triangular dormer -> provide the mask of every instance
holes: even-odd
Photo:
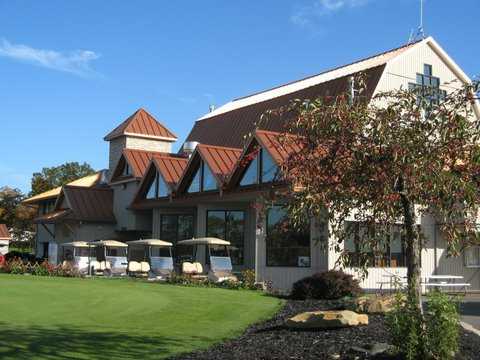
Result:
[[[256,130],[249,140],[228,181],[227,188],[254,186],[279,182],[281,181],[281,176],[280,169],[282,165],[288,158],[291,154],[300,150],[302,146],[296,141],[282,141],[282,134],[278,132],[267,131],[263,130]]]
[[[145,200],[161,199],[168,198],[175,189],[180,178],[188,163],[188,158],[177,154],[163,154],[155,156],[151,159],[134,200],[134,202]]]
[[[178,193],[184,193],[189,194],[221,190],[224,185],[241,153],[240,149],[199,144],[196,148],[190,159],[189,163],[180,181],[177,189]]]

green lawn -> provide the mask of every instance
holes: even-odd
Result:
[[[216,342],[239,335],[250,324],[269,317],[281,306],[281,301],[255,292],[174,286],[124,279],[80,279],[6,275],[0,273],[0,359],[136,359],[140,360],[164,358],[174,354],[206,347]]]

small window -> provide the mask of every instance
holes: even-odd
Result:
[[[262,166],[261,171],[261,182],[264,183],[271,182],[275,179],[277,171],[277,166],[268,152],[262,149],[261,154],[261,162]]]
[[[250,185],[258,183],[258,156],[250,162],[250,163],[240,182],[240,186],[243,186]]]
[[[464,255],[465,265],[467,267],[480,267],[480,246],[473,246],[468,248],[464,251]]]
[[[201,171],[199,167],[187,191],[189,193],[193,193],[200,192],[201,180]]]
[[[157,197],[157,185],[158,185],[157,181],[157,177],[155,177],[155,178],[152,182],[146,196],[147,199],[153,199]]]
[[[162,197],[167,197],[169,194],[168,188],[165,182],[162,177],[163,176],[157,175],[157,179],[156,179],[158,184],[157,186],[158,190],[157,197],[161,198]]]
[[[202,163],[202,171],[203,175],[202,184],[202,191],[206,191],[215,190],[217,189],[217,184],[216,180],[208,166],[203,162]]]
[[[122,175],[125,176],[129,176],[130,174],[130,168],[128,163],[126,161],[125,164]]]
[[[424,64],[424,75],[431,76],[432,76],[432,65],[426,64]]]

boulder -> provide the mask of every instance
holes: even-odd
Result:
[[[362,296],[357,299],[354,306],[354,310],[362,313],[371,314],[384,314],[392,310],[395,303],[395,297],[392,295],[386,295],[382,296]]]
[[[349,327],[363,325],[368,325],[368,315],[362,314],[358,314],[349,310],[342,310],[340,311],[317,311],[301,313],[287,320],[286,325],[287,328],[300,329],[327,329]]]

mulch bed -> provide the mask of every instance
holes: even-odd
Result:
[[[207,350],[184,354],[173,359],[180,360],[196,360],[200,359],[223,360],[230,359],[247,360],[275,360],[286,359],[290,360],[353,359],[367,359],[350,350],[353,345],[362,347],[374,343],[389,343],[389,338],[383,315],[369,315],[369,326],[356,327],[332,330],[300,331],[287,330],[282,326],[286,319],[299,313],[307,311],[331,309],[331,305],[322,301],[293,301],[289,300],[283,308],[270,320],[249,327],[241,337],[216,345]],[[480,337],[462,329],[460,351],[456,359],[461,360],[469,360],[480,359]],[[380,356],[374,359],[382,359]]]

